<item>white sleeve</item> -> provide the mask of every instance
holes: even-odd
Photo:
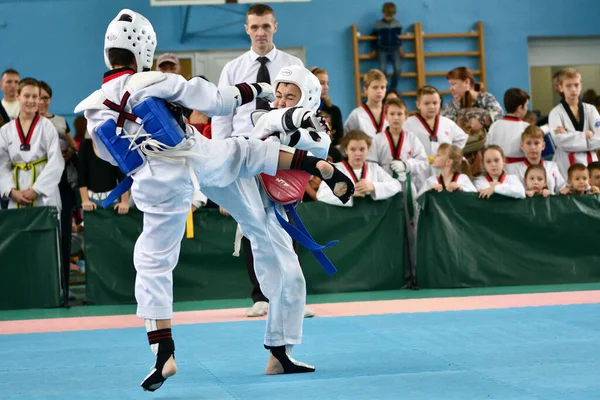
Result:
[[[588,150],[595,150],[600,149],[600,115],[595,107],[587,107],[591,112],[591,117],[589,123],[592,128],[590,129],[595,133],[588,141]]]
[[[233,112],[227,115],[217,116],[212,118],[211,123],[212,139],[223,139],[227,138],[231,136],[233,131]],[[218,86],[219,88],[223,88],[230,87],[232,84],[231,80],[229,76],[229,64],[226,64],[221,73]]]
[[[509,197],[520,199],[525,198],[525,189],[517,176],[513,175],[507,175],[504,183],[497,185],[494,190],[495,193]]]
[[[353,203],[352,197],[346,204],[342,203],[340,199],[334,195],[334,194],[327,184],[323,181],[322,181],[317,191],[316,197],[318,201],[337,206],[352,207]]]
[[[351,112],[344,124],[344,135],[353,130],[359,129],[360,127],[356,111],[356,108],[355,110]]]
[[[451,120],[450,122],[451,124],[451,131],[453,136],[452,143],[452,144],[462,149],[464,148],[467,142],[468,138],[468,134],[463,131],[455,122]]]
[[[371,193],[371,197],[375,200],[383,200],[389,198],[393,196],[402,190],[402,186],[399,181],[388,174],[383,168],[376,164],[369,164],[369,167],[373,168],[375,173],[375,177],[376,181],[371,182],[374,188],[373,192]]]
[[[231,86],[223,87],[219,89],[213,84],[199,77],[193,78],[188,81],[180,75],[174,74],[164,74],[167,76],[165,84],[164,81],[150,87],[156,86],[152,91],[153,96],[175,103],[180,104],[190,109],[199,111],[210,117],[217,115],[226,115],[231,114],[237,103],[236,96],[240,94],[237,89]]]
[[[466,175],[462,174],[459,177],[458,182],[457,182],[464,192],[477,192],[477,190],[470,179]]]
[[[416,135],[411,135],[415,138],[412,142],[412,157],[405,160],[411,167],[411,175],[422,177],[425,175],[429,168],[429,162],[427,154],[424,146],[421,141]]]
[[[60,181],[65,165],[60,146],[58,134],[55,127],[49,120],[45,120],[42,126],[40,128],[44,130],[38,133],[43,134],[43,140],[45,143],[48,161],[41,172],[39,176],[32,187],[33,190],[39,194],[48,196],[58,189],[58,185]]]
[[[12,164],[9,153],[7,144],[0,130],[0,197],[9,197],[10,192],[15,186],[15,185],[12,173]]]
[[[490,186],[489,182],[483,177],[477,177],[473,182],[473,184],[477,191],[489,188]]]
[[[199,190],[193,192],[192,203],[196,208],[200,208],[205,206],[207,203],[207,197]]]
[[[588,142],[584,132],[576,131],[558,134],[554,132],[559,125],[566,129],[562,124],[559,114],[560,111],[555,109],[549,113],[549,121],[550,129],[557,147],[566,152],[571,152],[588,151]]]

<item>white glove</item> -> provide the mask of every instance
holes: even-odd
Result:
[[[393,171],[397,174],[409,173],[411,169],[410,164],[407,163],[401,160],[393,160],[390,166]]]
[[[316,113],[309,109],[298,107],[293,107],[287,110],[286,110],[282,118],[282,126],[285,133],[292,133],[301,128],[307,129],[320,127],[320,124],[317,118]]]
[[[268,101],[271,102],[275,101],[276,98],[274,90],[272,86],[268,83],[256,83],[252,85],[251,85],[255,91],[257,89],[253,86],[256,85],[260,86],[261,90],[261,92],[257,94],[255,92],[255,98],[264,98]]]

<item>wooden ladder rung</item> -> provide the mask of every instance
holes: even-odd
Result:
[[[476,51],[470,51],[468,52],[442,52],[424,53],[424,57],[452,57],[471,56],[480,56],[480,52]]]
[[[377,37],[372,35],[368,35],[364,36],[357,36],[357,40],[360,41],[373,41],[377,40]],[[398,37],[403,40],[412,40],[414,39],[414,35],[412,34],[402,34],[404,35],[399,35]]]
[[[451,90],[443,90],[439,91],[440,94],[442,95],[451,94]]]
[[[415,72],[405,72],[407,73],[402,73],[401,72],[400,77],[405,78],[415,78],[417,77],[417,73]],[[359,82],[363,80],[364,76],[367,73],[361,73],[358,79]],[[388,77],[392,77],[393,74],[391,73],[387,73],[386,76]]]
[[[446,71],[432,71],[430,72],[425,72],[425,76],[430,76],[435,77],[439,76],[440,77],[444,77],[446,76],[448,72]],[[473,70],[475,71],[470,71],[475,75],[480,75],[480,71],[478,70]]]
[[[374,60],[378,58],[369,54],[361,54],[358,56],[359,60]],[[409,58],[413,59],[416,57],[415,54],[416,53],[405,53],[405,57],[403,58]]]
[[[416,97],[416,91],[409,91],[405,92],[400,92],[400,96],[411,97]],[[367,96],[366,93],[361,93],[361,97],[364,98],[368,97]]]
[[[471,32],[467,33],[450,33],[428,34],[424,34],[423,37],[425,39],[433,39],[454,38],[465,38],[478,37],[479,33],[477,32]]]

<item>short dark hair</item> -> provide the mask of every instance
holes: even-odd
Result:
[[[48,83],[44,81],[39,81],[39,85],[41,89],[47,92],[50,98],[52,98],[52,90]]]
[[[2,75],[0,75],[0,79],[1,79],[7,74],[12,74],[19,75],[18,71],[17,71],[14,69],[5,69],[7,70],[3,71]]]
[[[504,95],[504,103],[505,109],[507,113],[514,113],[520,106],[524,106],[527,101],[529,100],[530,96],[523,90],[519,88],[511,88],[506,91]]]
[[[249,15],[250,15],[262,16],[270,14],[274,16],[272,17],[275,18],[275,14],[273,9],[268,5],[264,4],[255,4],[248,9],[246,15],[246,22]]]
[[[135,58],[134,54],[130,51],[125,49],[116,48],[112,48],[108,50],[108,56],[111,66],[130,66],[134,65],[137,67]]]
[[[30,77],[27,77],[20,80],[18,87],[18,94],[20,94],[22,90],[25,86],[33,86],[39,88],[40,88],[40,84],[39,81],[35,79]]]
[[[570,180],[575,171],[588,171],[588,168],[584,165],[580,163],[575,163],[568,168],[568,180]]]
[[[590,173],[594,170],[600,170],[600,162],[596,161],[591,163],[587,166],[587,167],[590,172]]]

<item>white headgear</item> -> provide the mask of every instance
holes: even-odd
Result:
[[[151,23],[142,15],[129,9],[123,9],[108,26],[105,37],[104,50],[105,65],[111,70],[112,67],[109,61],[108,54],[109,49],[116,48],[128,50],[134,54],[137,65],[137,71],[140,72],[151,69],[155,50],[157,43],[156,35]]]
[[[301,66],[293,65],[281,69],[274,81],[273,86],[276,90],[279,83],[283,82],[288,83],[292,83],[296,85],[300,88],[302,96],[297,106],[310,109],[315,111],[320,107],[321,85],[317,77],[307,69]]]

